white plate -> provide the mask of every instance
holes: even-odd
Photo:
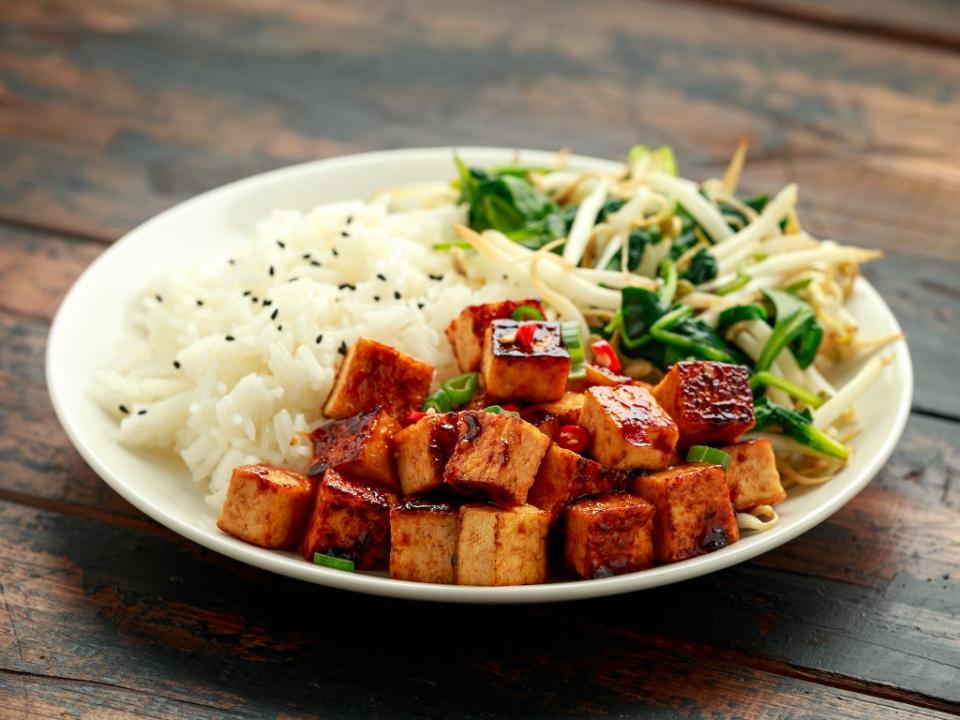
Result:
[[[110,365],[120,338],[129,331],[126,309],[153,270],[164,267],[188,267],[209,258],[222,259],[251,235],[255,223],[277,207],[307,209],[326,202],[365,197],[387,185],[403,182],[448,179],[455,173],[450,148],[430,148],[371,153],[309,163],[262,174],[216,189],[168,210],[127,234],[101,255],[77,281],[63,301],[50,331],[46,362],[48,386],[57,415],[74,445],[96,472],[123,497],[152,518],[186,538],[241,562],[313,583],[373,594],[436,601],[491,603],[546,602],[609,595],[659,586],[706,574],[745,561],[795,538],[836,512],[870,481],[891,454],[908,417],[912,393],[912,368],[906,344],[898,343],[895,361],[858,403],[865,426],[847,468],[826,485],[792,492],[780,506],[781,521],[775,529],[761,534],[748,534],[740,542],[705,556],[624,576],[530,586],[487,588],[435,585],[393,580],[382,575],[345,573],[309,564],[292,553],[261,549],[225,535],[215,527],[215,514],[177,459],[161,453],[132,452],[116,442],[116,425],[88,395],[97,370]],[[868,337],[900,331],[889,308],[869,283],[860,279],[849,305]],[[515,161],[514,150],[478,148],[459,150],[467,163],[483,166]],[[583,169],[612,167],[610,161],[574,156],[570,166]],[[552,153],[522,151],[524,162],[546,165],[555,159]]]

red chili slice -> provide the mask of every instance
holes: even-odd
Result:
[[[508,404],[501,405],[502,409],[508,412],[512,412],[519,413],[519,408],[516,404]]]
[[[532,321],[520,323],[515,334],[515,343],[524,349],[528,349],[532,347],[533,342],[537,328],[537,323]]]
[[[407,425],[415,423],[427,415],[427,412],[417,411],[411,411],[405,418]]]
[[[582,453],[588,448],[590,440],[589,430],[579,425],[572,424],[563,426],[560,429],[556,441],[561,447],[578,453]]]
[[[608,369],[614,372],[620,372],[622,366],[618,356],[615,350],[609,342],[605,340],[601,340],[591,344],[591,349],[594,355],[595,362],[599,365]]]

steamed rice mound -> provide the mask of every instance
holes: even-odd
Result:
[[[386,204],[353,202],[321,206],[309,212],[278,211],[258,227],[257,238],[215,267],[186,268],[154,277],[132,309],[140,340],[124,344],[116,366],[100,373],[95,395],[104,407],[119,418],[119,441],[133,448],[169,448],[180,455],[194,480],[205,485],[208,502],[219,508],[235,465],[268,462],[303,471],[309,467],[311,448],[303,435],[325,421],[320,411],[346,347],[360,335],[379,340],[436,366],[440,378],[456,374],[458,369],[442,330],[466,305],[530,294],[530,288],[511,281],[477,255],[456,261],[460,253],[434,250],[432,245],[452,240],[452,223],[464,221],[464,211],[451,205],[428,210],[389,212]]]

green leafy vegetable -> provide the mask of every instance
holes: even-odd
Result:
[[[686,279],[695,284],[704,283],[717,277],[718,271],[718,266],[716,260],[713,256],[705,247],[701,247],[691,259],[690,264],[680,277]]]
[[[755,390],[768,386],[778,388],[792,397],[800,400],[810,407],[817,408],[823,404],[824,398],[803,387],[789,381],[768,371],[761,371],[754,374],[751,380],[751,387]]]
[[[773,307],[776,320],[770,337],[757,360],[756,367],[758,371],[768,370],[784,348],[794,342],[794,354],[801,368],[806,368],[812,363],[822,339],[822,333],[812,308],[794,295],[782,291],[770,289],[762,291]]]
[[[806,446],[822,454],[839,459],[844,460],[848,457],[849,451],[844,445],[835,440],[812,424],[812,417],[808,410],[798,411],[770,402],[765,396],[754,400],[756,419],[755,432],[774,426],[779,426],[785,435]]]
[[[660,242],[661,232],[657,226],[652,228],[634,228],[629,234],[627,240],[627,266],[630,271],[635,271],[641,263],[646,246]],[[604,269],[611,270],[620,270],[621,264],[622,250],[614,254]]]
[[[736,323],[755,319],[766,320],[768,316],[766,311],[761,305],[755,304],[747,304],[734,306],[726,309],[721,312],[718,317],[717,328],[717,333],[722,333],[728,328]]]

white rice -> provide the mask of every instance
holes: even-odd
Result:
[[[180,455],[194,480],[205,485],[208,503],[220,507],[234,466],[266,461],[303,471],[310,465],[310,448],[303,435],[323,422],[321,411],[342,356],[339,350],[361,336],[380,340],[436,366],[440,379],[458,372],[443,329],[468,304],[528,295],[531,290],[508,279],[475,254],[466,263],[469,280],[454,270],[452,253],[432,250],[433,244],[452,240],[451,224],[464,221],[463,211],[453,206],[391,213],[383,203],[348,202],[322,206],[307,213],[278,211],[260,225],[256,239],[216,267],[186,268],[154,277],[137,303],[133,319],[143,339],[123,347],[114,369],[101,372],[95,397],[120,420],[119,440],[132,448],[169,448]]]

